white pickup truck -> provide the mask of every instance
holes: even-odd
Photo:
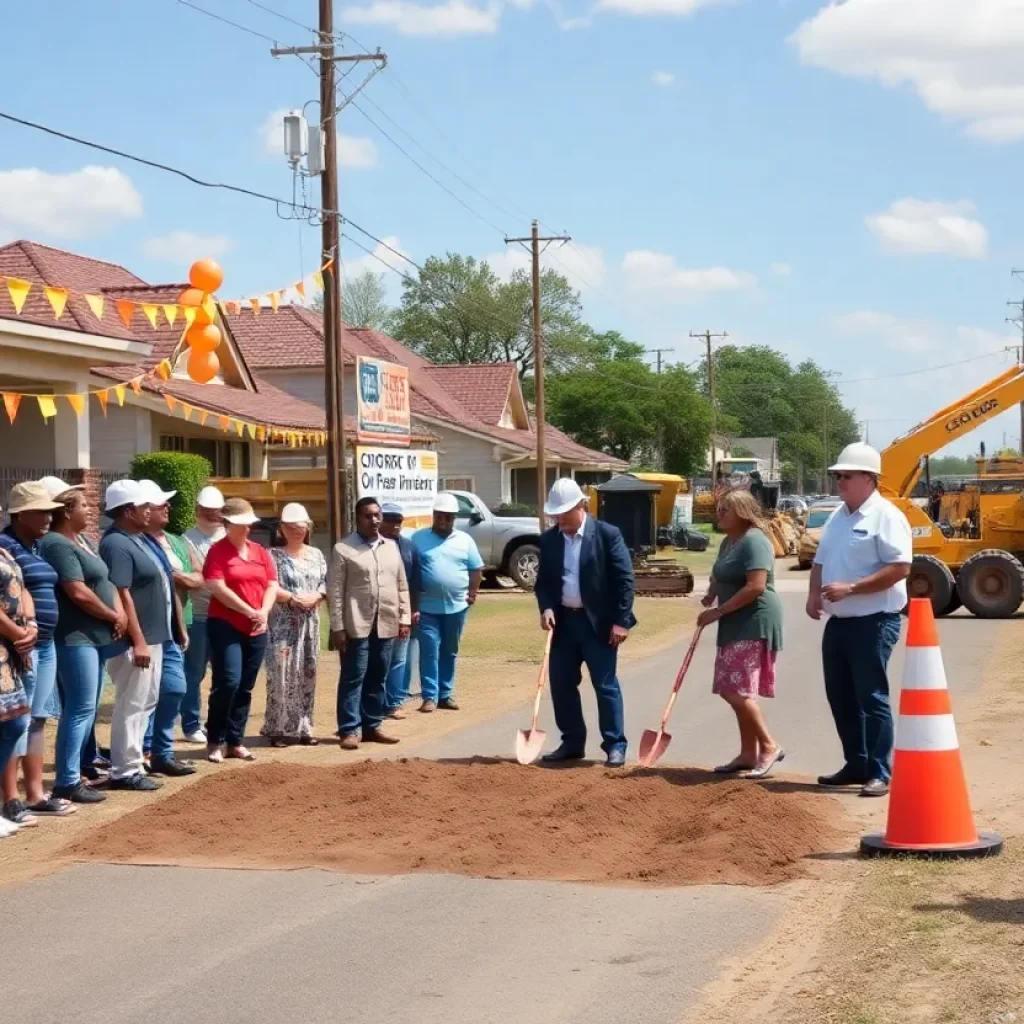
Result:
[[[469,492],[451,490],[459,505],[455,526],[472,536],[488,569],[508,576],[523,589],[532,590],[535,586],[539,561],[539,542],[541,526],[537,517],[507,517],[494,515],[479,497]]]

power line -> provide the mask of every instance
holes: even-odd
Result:
[[[303,23],[287,15],[256,0],[245,0],[252,6],[259,9],[295,26],[310,32],[319,38],[323,35],[320,30],[309,25]],[[337,37],[341,33],[334,33],[332,37]]]
[[[1005,349],[999,349],[954,362],[927,367],[919,369],[884,375],[836,381],[836,386],[840,387],[851,384],[869,382],[921,375],[939,370],[972,363],[980,359],[1005,354]]]
[[[221,23],[228,25],[238,30],[276,45],[277,40],[273,38],[248,27],[217,14],[199,6],[189,0],[176,0],[176,2]]]

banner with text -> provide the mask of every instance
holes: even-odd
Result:
[[[357,359],[357,442],[374,442],[405,446],[409,446],[411,429],[409,374],[408,367],[360,355]]]
[[[429,526],[432,520],[432,509],[437,494],[438,472],[437,452],[425,450],[398,450],[390,448],[361,446],[356,448],[358,489],[359,498],[370,496],[376,498],[380,503],[393,502],[402,507],[406,527]]]

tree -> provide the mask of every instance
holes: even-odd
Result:
[[[459,363],[514,362],[521,378],[533,371],[533,351],[531,287],[529,275],[517,270],[508,281],[501,281],[487,263],[448,252],[444,258],[429,257],[416,278],[406,279],[400,308],[396,311],[391,326],[395,337],[431,361],[443,364]],[[541,276],[542,329],[545,337],[546,364],[555,365],[581,351],[588,333],[582,322],[579,296],[562,276],[548,269]]]
[[[367,327],[377,330],[386,330],[395,311],[387,304],[382,274],[367,271],[348,281],[342,282],[342,314],[344,322],[353,327]],[[321,292],[311,303],[311,308],[323,313],[323,296]]]

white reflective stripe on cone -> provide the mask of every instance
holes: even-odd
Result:
[[[935,751],[954,750],[959,748],[953,714],[941,714],[939,715],[900,715],[897,720],[895,731],[895,749],[905,751]]]
[[[909,647],[905,648],[904,669],[902,683],[903,689],[948,689],[941,650],[938,646],[931,647]]]

